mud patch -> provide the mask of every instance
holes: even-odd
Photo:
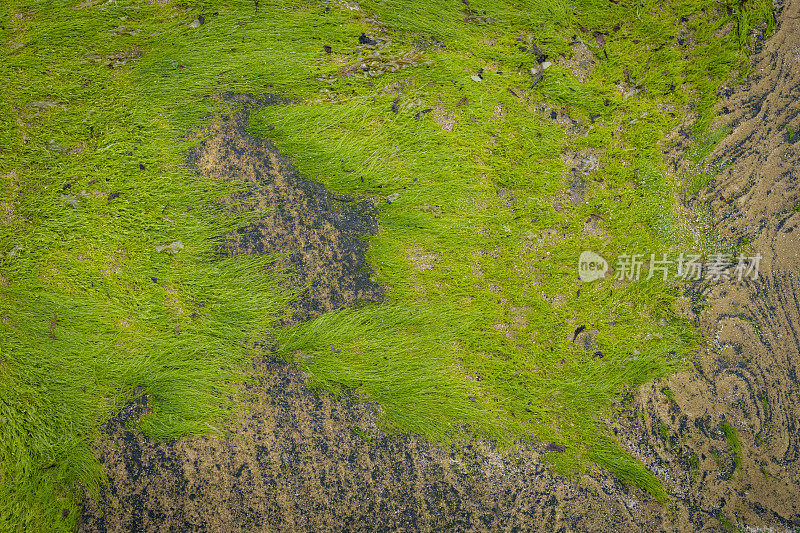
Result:
[[[574,45],[571,58],[562,59],[559,63],[566,68],[571,70],[580,83],[585,83],[587,78],[594,68],[595,64],[595,57],[592,51],[583,43],[581,42]]]
[[[625,487],[608,474],[569,480],[552,473],[542,462],[545,446],[503,453],[486,443],[474,443],[457,452],[416,438],[387,436],[375,430],[376,406],[352,398],[320,395],[308,390],[296,367],[267,359],[255,366],[255,382],[246,389],[251,399],[242,405],[242,416],[221,435],[163,443],[154,442],[132,428],[137,418],[147,413],[146,398],[139,399],[103,428],[99,454],[111,481],[96,501],[87,497],[78,532],[129,531],[208,531],[231,532],[280,531],[403,531],[528,530],[532,525],[541,531],[659,531],[661,507],[636,490]]]
[[[372,272],[364,257],[368,244],[362,237],[377,233],[376,209],[370,201],[334,195],[321,184],[301,179],[289,160],[281,155],[270,141],[249,134],[246,130],[250,110],[260,106],[278,103],[275,99],[255,99],[247,96],[226,94],[224,99],[241,107],[223,119],[211,129],[207,138],[188,154],[189,165],[204,176],[220,180],[241,182],[248,185],[245,191],[223,201],[235,212],[264,211],[268,214],[238,229],[227,236],[221,251],[226,255],[287,253],[275,263],[277,268],[286,269],[291,286],[303,291],[292,305],[293,320],[305,320],[330,310],[364,301],[382,301],[385,289],[370,280]]]

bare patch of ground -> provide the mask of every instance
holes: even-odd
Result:
[[[573,45],[573,52],[571,58],[562,59],[560,62],[561,65],[571,70],[577,79],[583,84],[586,79],[593,69],[595,65],[595,59],[594,55],[588,47],[584,43],[580,42]]]
[[[246,387],[251,399],[241,404],[241,415],[221,436],[200,437],[165,443],[154,442],[130,427],[147,411],[146,397],[142,397],[105,426],[98,452],[111,481],[97,502],[87,497],[79,532],[112,531],[368,531],[383,530],[428,531],[538,530],[543,531],[657,531],[661,529],[660,505],[634,489],[625,487],[608,474],[567,480],[555,474],[542,461],[545,446],[502,453],[487,443],[474,443],[456,451],[412,437],[387,436],[375,429],[376,407],[352,397],[333,397],[308,390],[298,369],[280,361],[264,360],[255,366],[256,382]]]
[[[19,185],[16,171],[9,171],[3,176],[5,180],[5,186],[6,190],[4,196],[7,201],[0,202],[0,225],[8,225],[22,220],[17,213],[17,207],[19,204],[18,196],[19,192]]]
[[[224,253],[232,255],[240,254],[289,252],[277,261],[276,267],[288,270],[291,285],[303,291],[293,307],[293,320],[304,320],[352,302],[383,300],[383,288],[370,281],[371,270],[364,257],[368,244],[360,237],[377,233],[376,210],[371,202],[332,194],[320,184],[304,180],[299,177],[289,161],[278,153],[269,140],[256,137],[246,132],[249,111],[254,107],[270,103],[239,95],[224,95],[225,99],[238,103],[242,108],[221,120],[212,130],[206,139],[189,154],[190,165],[203,175],[221,180],[243,182],[249,186],[245,191],[225,201],[233,212],[265,211],[266,215],[229,234],[223,246]]]

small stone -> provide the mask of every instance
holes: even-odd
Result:
[[[372,46],[373,46],[377,45],[377,41],[376,41],[365,35],[365,33],[362,33],[359,37],[358,41],[361,44]]]
[[[399,193],[394,193],[386,197],[386,201],[390,204],[394,202],[398,199],[399,199],[400,195]]]

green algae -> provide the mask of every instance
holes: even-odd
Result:
[[[207,431],[230,408],[231,383],[242,379],[249,341],[274,335],[285,358],[297,357],[315,385],[335,392],[344,385],[383,405],[383,428],[455,443],[470,435],[507,442],[532,438],[563,443],[566,451],[547,454],[552,465],[566,473],[598,465],[668,501],[657,479],[606,435],[604,420],[612,416],[621,391],[677,370],[694,347],[696,332],[671,309],[679,287],[659,280],[578,282],[576,268],[579,251],[592,250],[610,260],[624,253],[662,254],[681,250],[687,238],[670,206],[679,191],[663,172],[661,137],[692,113],[699,154],[705,153],[717,90],[735,74],[747,74],[746,47],[752,28],[773,19],[767,2],[528,2],[372,2],[322,5],[314,2],[234,2],[214,13],[190,3],[161,6],[121,0],[112,3],[12,2],[1,6],[0,170],[4,208],[0,236],[0,432],[0,528],[13,529],[48,522],[58,529],[74,529],[80,485],[95,490],[103,475],[91,451],[98,426],[134,395],[147,393],[155,409],[141,427],[157,439]],[[182,160],[208,119],[228,109],[212,95],[222,91],[283,95],[288,104],[268,106],[253,114],[251,128],[292,157],[300,172],[336,191],[372,197],[379,205],[381,233],[370,241],[369,261],[389,292],[385,304],[343,310],[274,332],[267,329],[288,300],[266,258],[215,260],[218,238],[246,218],[222,213],[214,200],[234,192],[231,186],[205,180],[186,171]],[[593,67],[582,73],[564,64],[579,42],[591,52]],[[174,255],[156,252],[156,246],[179,241],[185,246]],[[537,53],[554,63],[536,80]],[[357,44],[361,32],[377,39],[377,48]],[[689,195],[704,187],[702,180],[689,186]],[[189,27],[204,12],[205,25]]]

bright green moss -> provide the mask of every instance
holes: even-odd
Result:
[[[722,423],[720,426],[725,435],[726,441],[736,469],[740,470],[742,466],[742,447],[738,437],[738,434],[735,428],[731,425],[727,423]]]

